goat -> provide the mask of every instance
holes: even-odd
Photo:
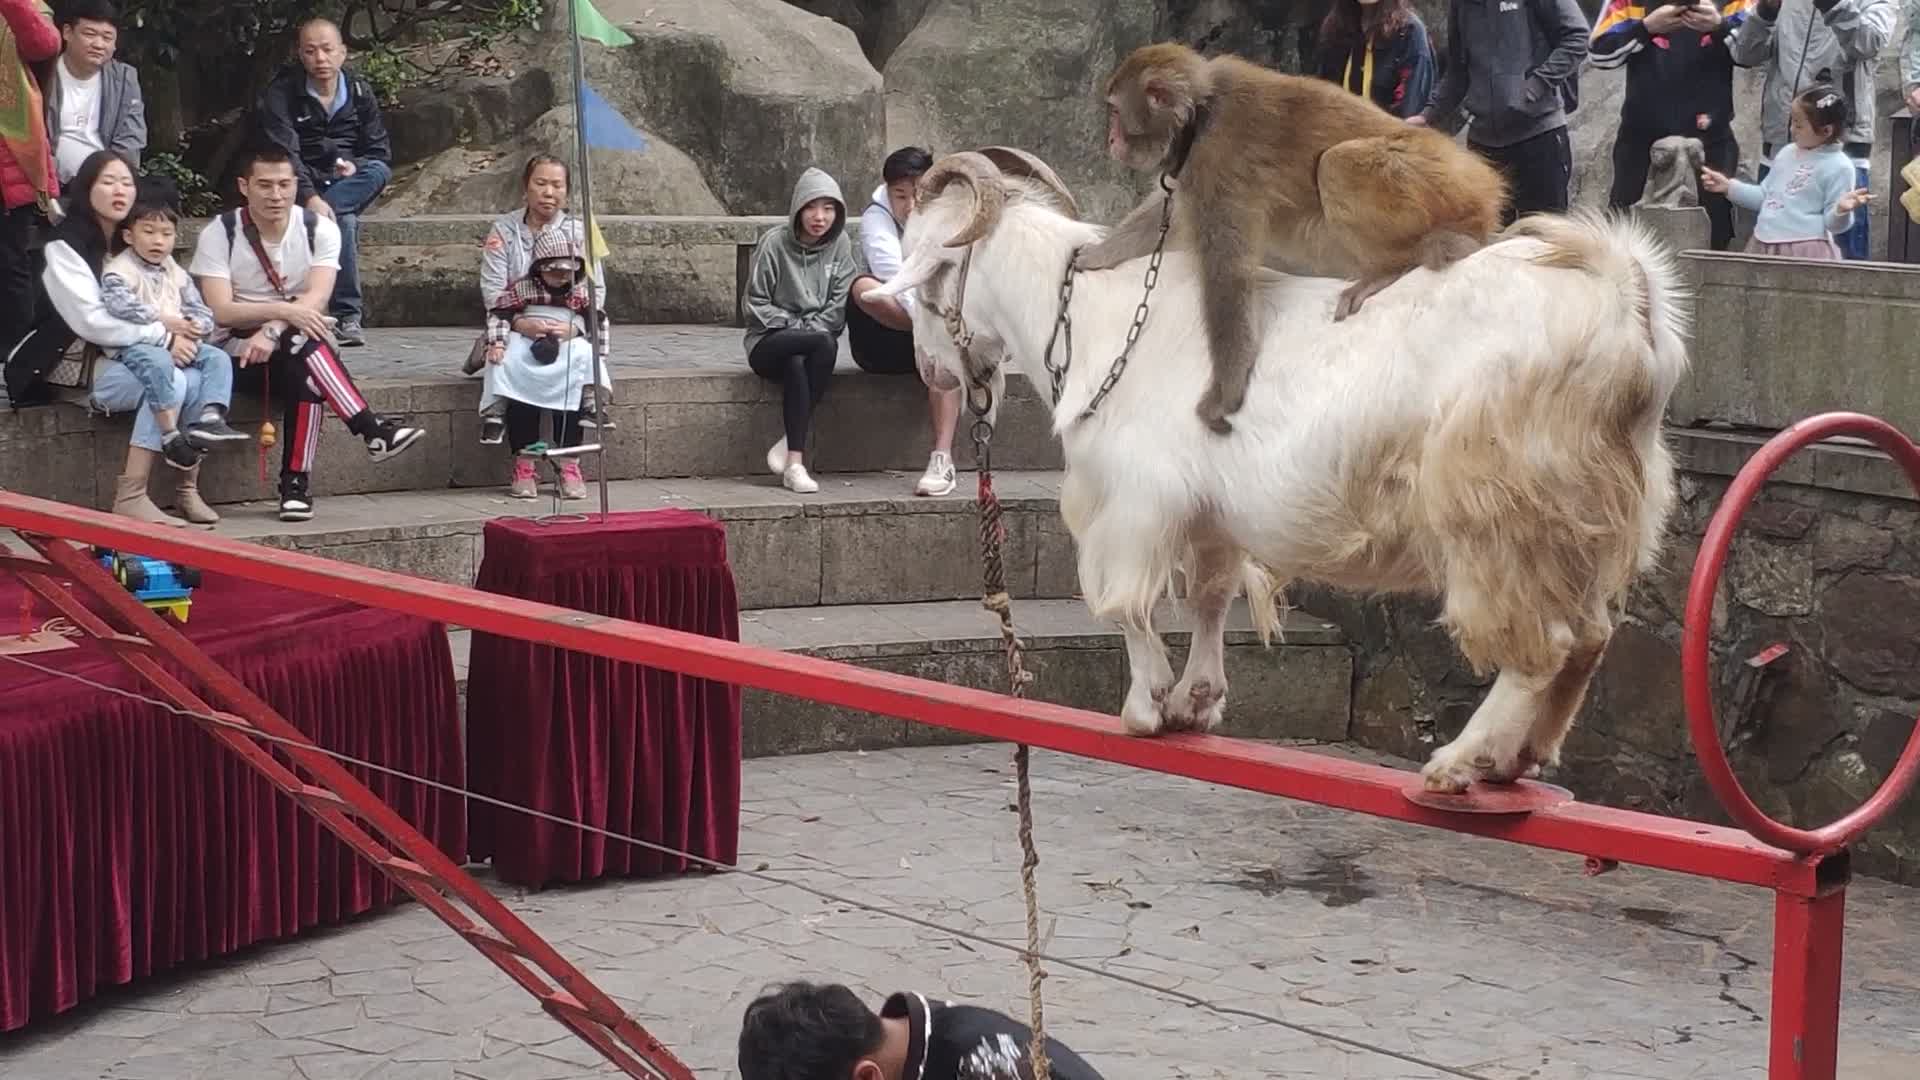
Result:
[[[1608,643],[1627,587],[1656,561],[1673,499],[1673,464],[1661,430],[1666,403],[1687,366],[1685,301],[1673,256],[1649,232],[1625,220],[1578,214],[1524,218],[1491,245],[1440,273],[1417,268],[1342,323],[1331,320],[1341,281],[1269,274],[1250,315],[1265,322],[1264,348],[1234,437],[1209,435],[1189,407],[1208,383],[1198,261],[1205,254],[1169,251],[1131,362],[1097,411],[1087,414],[1139,302],[1144,259],[1078,277],[1071,299],[1072,354],[1052,415],[1066,458],[1060,511],[1077,544],[1079,584],[1091,612],[1122,626],[1131,675],[1120,717],[1131,734],[1213,728],[1227,700],[1222,631],[1230,605],[1245,590],[1264,639],[1274,627],[1276,583],[1303,579],[1363,592],[1439,594],[1442,624],[1475,672],[1498,677],[1460,736],[1435,750],[1422,770],[1428,790],[1460,793],[1475,781],[1509,782],[1553,764]],[[881,294],[920,289],[913,336],[936,365],[1001,397],[1001,354],[1020,362],[1035,386],[1050,385],[1044,358],[1056,322],[1059,286],[1077,249],[1103,233],[1071,214],[1071,196],[1044,165],[1004,152],[950,154],[925,175],[903,239],[904,267]],[[1177,684],[1150,614],[1181,571],[1195,627],[1186,668]],[[971,338],[964,356],[951,334],[960,325]]]

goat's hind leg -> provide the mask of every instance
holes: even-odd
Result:
[[[1230,544],[1216,542],[1196,543],[1189,571],[1187,605],[1194,622],[1187,661],[1181,678],[1164,701],[1163,714],[1167,731],[1207,732],[1217,727],[1223,718],[1228,686],[1224,666],[1224,632],[1227,613],[1241,585],[1242,553]]]
[[[1163,708],[1174,679],[1163,639],[1153,628],[1150,619],[1146,622],[1122,621],[1122,628],[1129,665],[1130,680],[1127,694],[1120,717],[1129,733],[1142,736],[1154,735],[1163,731]]]

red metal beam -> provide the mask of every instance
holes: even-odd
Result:
[[[1113,717],[570,610],[181,530],[15,494],[0,494],[0,527],[53,535],[165,559],[262,583],[418,615],[468,628],[1014,742],[1381,817],[1537,847],[1759,886],[1807,897],[1818,895],[1818,860],[1772,848],[1737,830],[1576,802],[1520,816],[1458,814],[1416,806],[1403,795],[1410,773],[1301,751],[1213,736],[1183,735],[1146,739],[1127,735]]]

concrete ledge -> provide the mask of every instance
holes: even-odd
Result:
[[[700,510],[726,523],[729,556],[743,608],[774,608],[973,599],[981,593],[977,514],[969,487],[939,499],[915,498],[910,492],[917,473],[822,476],[822,492],[800,497],[779,488],[771,476],[727,480],[623,481],[609,486],[613,510],[676,508]],[[228,508],[220,533],[270,546],[453,584],[471,584],[484,553],[483,527],[492,518],[548,513],[550,502],[510,500],[501,491],[348,496],[318,504],[319,520],[297,524],[280,523],[267,502]],[[1058,474],[1002,472],[995,479],[1006,512],[1008,584],[1014,597],[1070,598],[1077,593],[1074,544],[1058,518]]]
[[[1871,446],[1837,442],[1821,442],[1808,447],[1786,462],[1773,476],[1771,482],[1912,501],[1918,499],[1913,484],[1888,456]],[[1710,476],[1733,477],[1774,433],[1723,429],[1670,430],[1669,435],[1676,452],[1676,462],[1681,471]]]

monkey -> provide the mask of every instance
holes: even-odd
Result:
[[[1499,228],[1508,197],[1508,183],[1493,165],[1439,132],[1398,119],[1372,102],[1326,80],[1282,74],[1229,55],[1208,59],[1182,44],[1163,43],[1139,47],[1119,64],[1107,82],[1108,150],[1114,159],[1134,170],[1159,169],[1174,201],[1167,245],[1201,252],[1204,318],[1213,364],[1211,380],[1196,410],[1211,430],[1224,435],[1233,429],[1227,418],[1241,408],[1263,336],[1251,315],[1254,284],[1267,260],[1278,257],[1298,272],[1354,279],[1335,305],[1336,322],[1355,313],[1363,302],[1418,265],[1439,270],[1483,247]],[[1105,270],[1152,252],[1159,237],[1163,195],[1155,191],[1100,240],[1079,252],[1074,265],[1081,270]]]

